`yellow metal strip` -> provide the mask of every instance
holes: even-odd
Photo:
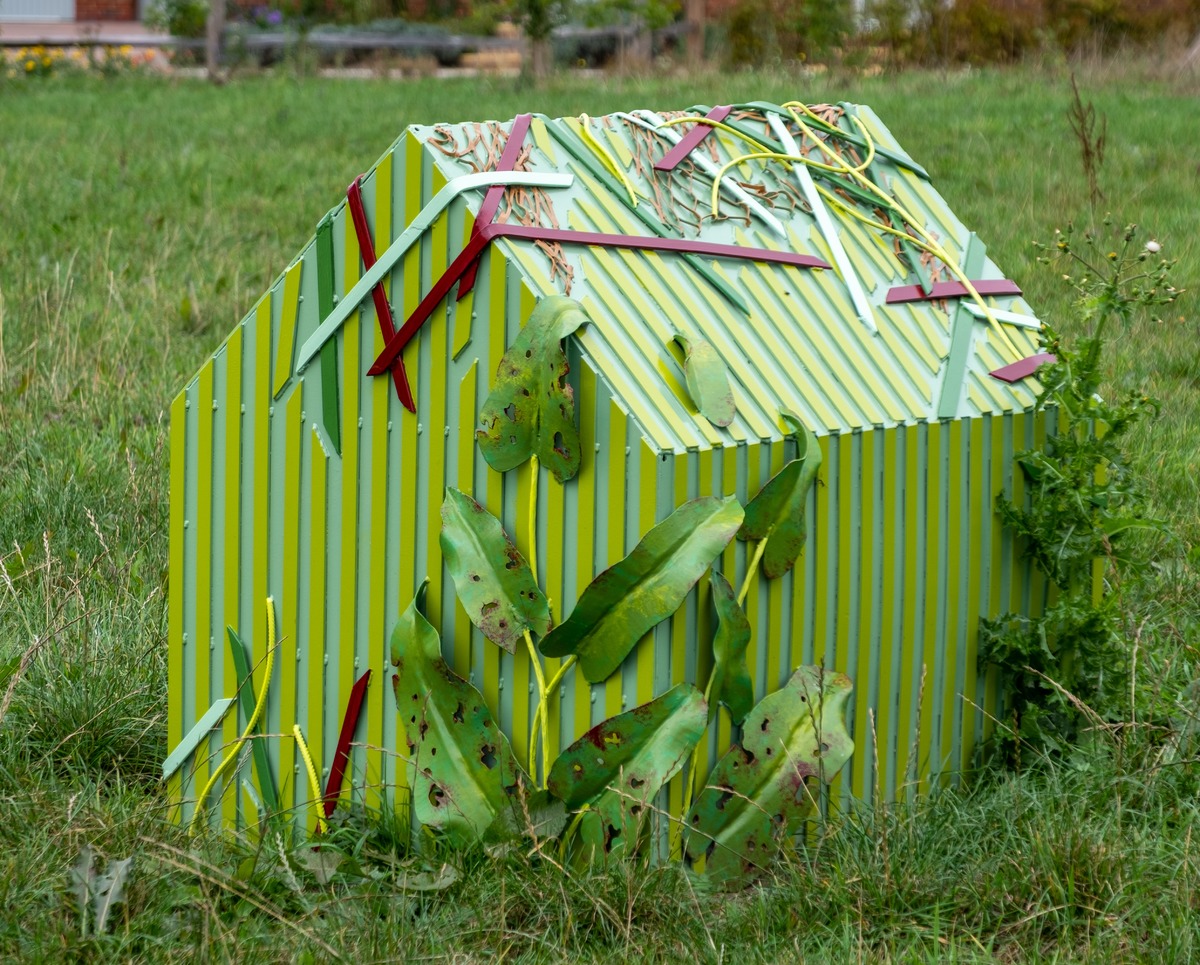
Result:
[[[547,131],[544,120],[539,117],[534,117],[531,121],[530,129],[537,147],[544,154],[553,166],[557,167],[558,163],[554,141]]]
[[[638,492],[638,538],[649,532],[657,521],[657,494],[658,458],[643,438],[635,447],[637,452]],[[654,699],[654,679],[656,640],[656,629],[651,629],[641,640],[636,649],[636,704],[642,704]]]
[[[881,334],[890,329],[900,335],[911,352],[915,354],[928,372],[935,372],[940,366],[940,356],[924,333],[923,329],[913,312],[904,305],[878,305],[876,310],[880,319],[886,319],[887,325],[881,323],[880,328]],[[902,352],[899,357],[904,357],[909,352]],[[917,384],[923,384],[922,379],[918,377]]]
[[[939,758],[939,768],[955,771],[956,763],[952,755],[956,738],[966,727],[958,727],[957,720],[970,720],[969,708],[962,706],[957,681],[959,649],[965,649],[967,642],[959,635],[960,613],[967,602],[961,599],[960,580],[964,567],[975,569],[963,558],[961,530],[967,507],[963,506],[965,439],[965,421],[960,419],[949,422],[948,429],[947,519],[948,529],[945,538],[948,580],[945,592],[947,610],[945,636],[941,650],[944,663],[942,698],[941,748]],[[947,786],[950,775],[943,772],[940,784]],[[968,677],[974,671],[968,663]]]
[[[268,597],[271,442],[270,432],[271,408],[260,395],[254,405],[252,518],[250,524],[253,533],[252,574],[253,595],[249,611],[252,615],[250,625],[239,630],[250,651],[251,670],[265,658],[269,644],[266,625],[262,617],[264,601]],[[255,359],[254,387],[261,393],[270,385],[272,297],[269,293],[261,299],[256,308],[254,325]],[[255,790],[259,788],[259,776],[250,768],[247,772]],[[247,825],[257,824],[244,810],[243,819]],[[264,721],[263,732],[268,729]]]
[[[184,662],[183,619],[183,587],[187,577],[184,560],[184,533],[187,468],[186,463],[186,389],[173,400],[171,407],[169,433],[170,459],[170,494],[168,612],[168,674],[167,745],[172,748],[184,736],[183,723]],[[168,782],[168,799],[173,804],[180,803],[182,792],[182,769],[174,771]]]
[[[489,391],[506,348],[506,296],[507,286],[505,261],[493,246],[485,255],[487,266],[487,317],[484,329],[488,334],[488,362],[484,377],[484,388]],[[502,668],[500,648],[486,642],[483,649],[483,693],[486,703],[499,717],[500,709],[499,681]],[[504,475],[489,468],[486,472],[487,507],[498,519],[503,517],[503,499]]]
[[[747,451],[745,447],[726,446],[720,453],[721,463],[721,495],[738,494],[744,505],[748,500],[748,492],[739,492],[737,484],[737,467],[739,458],[744,458]],[[738,582],[737,561],[739,541],[735,539],[729,542],[722,556],[722,573],[730,583],[736,593],[739,588]],[[723,709],[719,711],[716,723],[718,755],[730,746],[732,738],[732,727],[730,715]],[[762,694],[756,694],[761,700]],[[711,660],[711,653],[707,659]]]
[[[326,626],[327,501],[328,458],[317,430],[314,426],[311,430],[310,506],[309,513],[311,530],[309,566],[308,671],[308,719],[304,727],[309,747],[319,771],[324,760],[324,710],[326,702],[325,674]]]
[[[223,407],[225,439],[224,519],[222,525],[224,536],[223,587],[224,624],[238,629],[239,625],[241,542],[241,468],[242,464],[241,411],[242,351],[243,331],[239,325],[230,335],[226,343],[226,391]],[[232,696],[237,690],[237,673],[226,644],[224,626],[214,627],[214,648],[223,655],[222,695]],[[221,793],[222,820],[225,828],[236,828],[239,793],[235,789],[233,793]],[[231,746],[238,736],[238,713],[230,713],[225,716],[222,734],[224,746]],[[227,779],[236,783],[236,772]]]
[[[282,584],[282,594],[278,604],[280,615],[280,649],[276,659],[280,674],[279,733],[289,736],[296,721],[297,688],[298,614],[299,511],[300,507],[303,383],[299,383],[286,404],[285,440]],[[295,741],[284,737],[279,739],[280,781],[280,803],[285,812],[290,813],[295,801],[304,798],[302,777],[295,765]]]
[[[544,554],[539,554],[543,575],[540,583],[549,599],[552,613],[556,615],[556,623],[564,618],[563,600],[564,590],[564,543],[555,535],[569,532],[575,534],[582,525],[582,519],[567,521],[564,511],[564,486],[547,471],[542,471],[539,489],[545,494],[546,506],[544,531],[547,535]],[[549,701],[547,731],[543,736],[546,767],[558,756],[561,719],[561,704],[557,693],[546,695]],[[556,673],[562,661],[558,658],[545,658],[545,675],[548,680]],[[594,458],[594,454],[589,452],[584,457],[585,461]]]
[[[887,642],[871,632],[876,594],[875,525],[878,503],[881,496],[876,484],[876,429],[863,434],[857,482],[851,494],[860,504],[858,603],[857,664],[854,673],[854,688],[855,794],[862,801],[873,801],[872,779],[877,752],[874,746],[867,713],[870,697],[871,664],[878,661],[880,650],[887,648]]]
[[[354,312],[342,328],[344,378],[342,442],[341,527],[340,566],[341,584],[338,596],[340,636],[338,650],[337,687],[338,717],[344,715],[356,677],[355,655],[357,634],[358,540],[359,525],[358,502],[358,480],[360,439],[359,418],[361,375],[360,343],[361,315]],[[339,802],[349,801],[353,779],[344,781]],[[361,752],[352,750],[347,773],[352,778],[356,771],[352,764],[356,755],[361,761]]]
[[[940,423],[929,423],[928,428],[926,470],[924,489],[926,501],[926,539],[923,565],[926,571],[924,602],[924,658],[926,685],[921,708],[919,742],[920,791],[924,793],[928,791],[930,773],[935,763],[932,756],[935,746],[934,709],[939,697],[935,688],[937,666],[939,659],[939,620],[942,595],[937,574],[942,546],[940,526],[940,503],[944,496],[940,475],[944,426]]]
[[[609,431],[608,449],[609,453],[607,496],[608,503],[607,512],[608,525],[607,542],[608,566],[614,565],[625,555],[625,537],[627,438],[627,417],[614,400],[610,402]],[[622,709],[622,673],[616,672],[605,682],[605,716],[610,717],[620,713]]]
[[[970,768],[975,746],[976,724],[978,717],[978,645],[980,613],[983,590],[981,572],[984,521],[994,514],[993,493],[985,474],[984,421],[981,417],[970,421],[969,446],[969,463],[967,485],[969,519],[967,541],[970,564],[967,568],[966,633],[964,644],[964,674],[962,742],[960,749],[960,767],[966,773]]]
[[[280,334],[275,363],[275,371],[273,397],[277,398],[290,379],[293,369],[293,358],[296,326],[299,304],[300,283],[304,260],[297,260],[286,272],[284,282]]]
[[[474,496],[475,458],[475,440],[473,428],[476,410],[476,388],[479,365],[475,360],[459,383],[459,428],[457,440],[457,486],[462,491]],[[471,621],[460,604],[455,610],[454,667],[456,673],[465,678],[471,673],[472,642]]]
[[[210,359],[200,371],[197,380],[197,450],[194,471],[197,486],[196,529],[194,644],[195,698],[197,708],[206,708],[213,699],[210,676],[211,660],[212,577],[213,573],[212,546],[212,498],[215,468],[213,446],[214,395],[214,362]],[[207,738],[200,742],[195,753],[193,772],[197,787],[204,787],[210,772],[209,763],[210,744]]]
[[[765,692],[771,692],[780,687],[787,678],[789,668],[782,663],[784,634],[785,630],[783,617],[784,587],[786,576],[767,581],[768,603],[768,622],[761,636],[766,647],[766,669]],[[782,470],[786,461],[786,441],[781,439],[770,445],[770,470],[772,478]],[[803,571],[803,558],[797,560],[796,567]],[[790,641],[795,653],[796,640]]]
[[[581,465],[575,481],[577,495],[575,600],[592,581],[595,571],[595,527],[597,494],[596,449],[596,425],[597,375],[585,360],[580,366],[579,379],[580,391],[578,399]],[[573,735],[580,736],[591,727],[591,687],[584,676],[577,669],[568,675],[574,677],[575,718]],[[568,611],[562,600],[558,612],[561,620]]]
[[[893,711],[893,696],[904,683],[905,673],[898,669],[894,657],[896,626],[903,602],[898,596],[898,582],[901,575],[896,566],[897,549],[903,532],[903,480],[897,454],[898,437],[901,430],[896,429],[883,432],[883,465],[881,499],[883,538],[882,542],[881,631],[879,643],[879,694],[876,704],[875,729],[880,771],[877,778],[884,801],[894,800],[900,780],[895,768],[897,758],[893,751],[893,740],[898,728],[896,715]]]
[[[920,730],[914,706],[914,696],[920,685],[922,669],[913,652],[918,652],[919,629],[917,619],[921,601],[918,595],[919,580],[925,563],[919,529],[918,505],[921,492],[918,452],[918,426],[911,425],[903,428],[904,448],[904,582],[901,608],[903,623],[901,638],[901,664],[897,675],[900,691],[897,724],[897,764],[896,781],[897,791],[905,787],[908,796],[916,776],[917,762],[911,760],[914,740]]]
[[[512,662],[512,727],[511,736],[514,754],[519,763],[532,774],[536,774],[536,761],[528,761],[528,748],[530,725],[531,681],[533,677],[528,650],[522,641],[516,647]],[[516,533],[512,534],[515,543],[525,558],[529,560],[529,529],[528,510],[530,490],[532,479],[532,463],[527,461],[516,469],[517,507]]]
[[[852,661],[850,627],[855,607],[855,587],[863,578],[862,570],[852,570],[852,545],[857,535],[853,523],[853,506],[857,492],[861,492],[861,482],[855,475],[853,446],[856,435],[843,434],[838,437],[837,470],[837,536],[836,613],[833,669],[853,676],[856,668]],[[846,769],[844,778],[830,787],[830,804],[837,804],[843,792],[862,796],[862,788],[854,778],[856,769]],[[866,746],[866,740],[859,744],[856,733],[856,748]],[[856,690],[863,684],[854,680]]]
[[[502,239],[500,244],[504,257],[517,264],[523,273],[526,283],[535,286],[539,297],[557,293],[557,287],[551,279],[546,267],[548,260],[545,255],[538,250],[525,245],[512,242],[507,239]]]

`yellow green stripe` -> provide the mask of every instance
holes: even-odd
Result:
[[[224,624],[237,628],[240,622],[239,615],[241,543],[241,473],[242,459],[241,426],[242,328],[237,326],[226,341],[225,358],[226,389],[223,410],[225,435],[224,444],[224,519],[222,523],[224,546],[223,574],[224,582],[223,592]],[[237,687],[237,673],[224,642],[224,627],[219,626],[214,629],[214,649],[222,654],[222,695],[233,696]],[[238,797],[236,793],[222,793],[222,815],[225,827],[236,828]],[[222,732],[223,744],[230,747],[238,734],[238,716],[236,712],[226,715]],[[226,779],[236,783],[236,771]]]
[[[596,464],[596,413],[597,376],[586,360],[580,367],[580,393],[577,401],[579,412],[580,447],[583,455],[579,472],[575,478],[577,496],[576,565],[575,596],[576,601],[591,580],[595,572]],[[582,735],[591,727],[591,688],[583,674],[576,669],[568,675],[574,677],[575,714],[574,735]],[[560,621],[567,612],[564,601],[559,604],[558,616]]]
[[[657,483],[659,462],[656,455],[642,439],[636,445],[638,469],[638,536],[649,532],[657,521]],[[651,629],[641,640],[636,649],[636,674],[637,682],[635,703],[639,705],[651,701],[655,695],[654,671],[657,629]]]
[[[324,664],[326,649],[326,564],[327,556],[326,531],[328,457],[315,426],[311,431],[310,507],[309,511],[311,531],[309,551],[309,611],[307,645],[308,692],[307,721],[302,724],[310,750],[319,772],[324,758],[324,707],[326,702]]]
[[[210,654],[212,588],[212,494],[214,474],[213,432],[214,406],[213,387],[214,379],[213,362],[211,358],[198,373],[196,401],[197,447],[195,473],[197,489],[196,517],[194,521],[196,546],[195,567],[194,660],[196,708],[198,714],[211,703]],[[206,737],[198,745],[195,754],[193,772],[197,787],[204,787],[209,775],[209,754],[216,751],[210,747]]]
[[[607,501],[608,505],[607,564],[611,567],[625,555],[625,541],[627,417],[615,401],[611,401],[609,420]],[[622,674],[618,672],[609,677],[605,684],[605,718],[621,713]]]
[[[297,695],[298,614],[299,508],[300,504],[303,385],[301,381],[287,400],[284,433],[284,465],[283,558],[281,565],[283,575],[281,599],[277,601],[280,615],[279,651],[276,656],[280,683],[279,708],[279,734],[290,735],[295,722]],[[279,740],[280,780],[280,802],[285,812],[290,812],[296,800],[303,800],[305,795],[301,777],[295,766],[295,741],[284,737]]]
[[[285,273],[281,311],[280,334],[276,358],[273,397],[278,398],[283,389],[291,378],[296,326],[299,304],[299,297],[303,260],[297,260]]]
[[[475,441],[472,429],[476,410],[476,385],[479,365],[476,359],[460,381],[458,409],[459,415],[459,428],[457,442],[457,485],[460,490],[469,494],[474,494],[475,462]],[[454,666],[456,673],[465,678],[469,675],[471,668],[471,622],[461,604],[455,608]]]

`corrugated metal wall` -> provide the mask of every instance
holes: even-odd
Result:
[[[523,762],[537,698],[526,654],[505,654],[471,627],[442,568],[438,543],[441,495],[448,484],[471,493],[500,517],[522,551],[528,552],[529,465],[502,477],[485,466],[471,432],[499,358],[533,308],[534,297],[502,242],[484,253],[477,288],[461,302],[447,301],[404,354],[419,414],[403,411],[388,378],[362,379],[382,344],[369,300],[337,335],[342,452],[338,455],[321,425],[323,387],[318,365],[293,378],[291,356],[317,324],[300,306],[316,302],[316,249],[308,247],[172,405],[169,747],[177,743],[214,700],[233,695],[236,684],[223,627],[235,626],[261,661],[266,641],[263,599],[274,596],[280,639],[265,730],[285,809],[312,800],[290,730],[298,722],[325,781],[352,684],[368,667],[373,673],[350,772],[354,799],[372,808],[404,804],[404,773],[387,662],[388,635],[422,579],[431,578],[426,615],[442,632],[446,659],[485,694]],[[994,682],[976,679],[975,642],[979,615],[1040,609],[1045,589],[1018,559],[991,512],[996,492],[1014,486],[1012,453],[1034,443],[1039,421],[1019,413],[823,437],[824,465],[809,507],[810,542],[794,574],[753,587],[745,605],[756,633],[749,652],[758,697],[781,684],[796,664],[814,662],[846,672],[857,682],[851,721],[857,751],[838,785],[863,800],[953,773],[966,764],[995,704]],[[736,491],[745,502],[792,454],[790,440],[677,453],[655,452],[574,340],[570,348],[584,455],[581,474],[562,487],[543,472],[538,489],[539,575],[560,621],[591,577],[632,549],[642,534],[687,498]],[[706,679],[711,622],[705,580],[675,617],[656,628],[611,680],[594,687],[569,674],[551,716],[550,757],[599,720],[645,701],[682,680]],[[362,183],[374,236],[391,240],[444,182],[420,144],[410,137]],[[472,220],[460,199],[406,257],[389,292],[398,316],[409,312],[463,245]],[[170,788],[187,818],[195,795],[246,721],[233,712]],[[340,207],[333,220],[337,290],[348,291],[360,275],[359,254],[351,222]],[[211,821],[253,822],[252,797],[217,787],[209,804]],[[746,560],[746,546],[735,543],[718,564],[737,586]],[[724,714],[701,765],[730,740]],[[668,793],[676,811],[682,795],[678,778]],[[316,811],[298,811],[311,829]]]

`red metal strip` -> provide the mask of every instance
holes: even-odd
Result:
[[[364,269],[369,271],[377,261],[374,243],[368,225],[361,195],[361,175],[351,183],[347,190],[347,201],[359,244]],[[379,327],[385,342],[391,339],[395,334],[394,320],[382,281],[375,286],[372,293]],[[415,403],[403,361],[398,358],[391,368],[398,398],[408,411],[415,413]]]
[[[1051,364],[1057,361],[1056,356],[1049,353],[1040,353],[1002,367],[989,373],[993,377],[1010,384],[1021,380],[1034,374],[1042,365]]]
[[[928,294],[918,285],[893,287],[887,292],[886,303],[891,304],[961,297],[969,295],[965,285],[956,281],[935,283]],[[972,280],[972,284],[980,295],[1022,295],[1022,290],[1015,282],[1005,279],[998,280]]]
[[[696,123],[688,133],[660,159],[655,163],[654,168],[661,171],[671,171],[695,149],[714,129],[710,124]],[[731,106],[717,106],[710,110],[705,117],[709,120],[719,122],[724,120],[731,111]]]
[[[530,126],[532,114],[521,114],[515,118],[506,143],[496,167],[497,172],[512,171],[518,159]],[[473,225],[471,236],[478,234],[483,227],[493,222],[505,189],[504,185],[493,185],[487,191]],[[455,300],[460,300],[473,288],[478,265],[478,260],[472,262],[461,279]]]
[[[488,224],[469,239],[468,244],[420,303],[394,337],[390,340],[366,374],[374,376],[385,372],[471,264],[492,239],[504,237],[571,244],[688,253],[782,264],[808,268],[831,268],[828,264],[816,257],[789,252],[683,239],[622,235],[507,224]]]
[[[357,724],[371,674],[371,670],[367,670],[354,684],[350,694],[326,788],[324,800],[324,812],[327,819],[331,816],[336,808],[349,756],[349,750]]]

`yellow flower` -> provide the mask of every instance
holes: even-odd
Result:
[[[119,49],[121,54],[125,56],[129,56],[132,51],[132,47],[129,45],[122,45]]]
[[[50,56],[42,56],[42,63],[43,67],[49,68],[52,63]]]
[[[27,60],[24,65],[24,68],[27,73],[33,71],[35,66],[34,62],[31,60]]]

